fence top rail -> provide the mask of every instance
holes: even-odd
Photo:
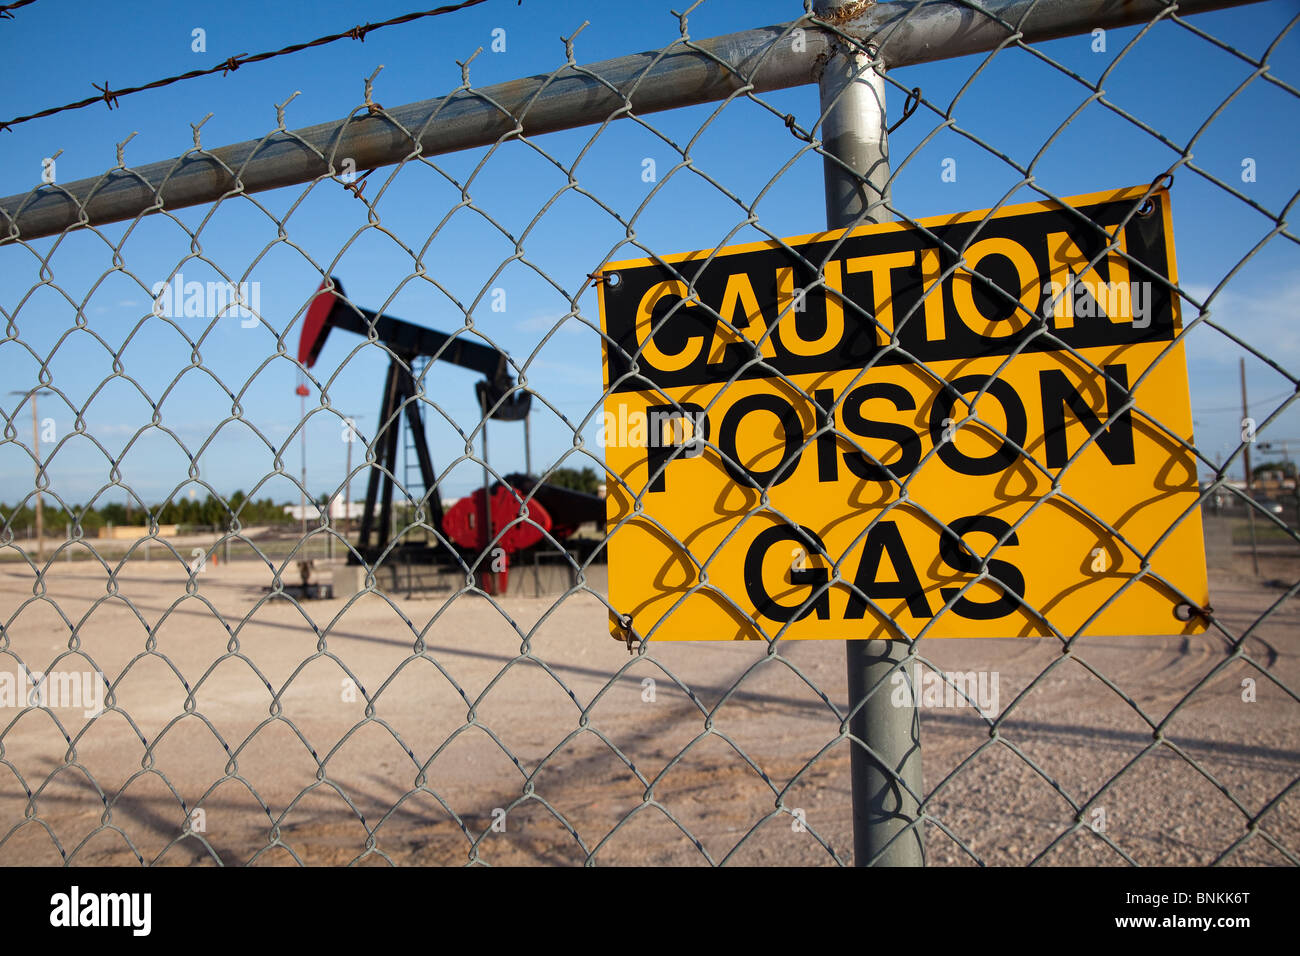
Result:
[[[757,93],[815,83],[838,32],[862,42],[876,44],[886,65],[897,67],[988,51],[1014,37],[1028,43],[1149,21],[1166,9],[1184,15],[1252,3],[1260,0],[1027,0],[909,0],[875,4],[867,1],[857,13],[830,28],[814,18],[674,44],[666,50],[638,53],[583,66],[570,62],[553,74],[533,76],[478,89],[466,87],[445,96],[290,131],[280,127],[264,138],[211,149],[195,149],[170,159],[139,167],[116,166],[102,175],[62,185],[47,185],[0,200],[0,245],[133,218],[149,212],[209,203],[232,193],[250,193],[308,182],[337,173],[336,163],[348,157],[359,171],[393,164],[417,155],[433,156],[492,144],[512,134],[535,135],[588,125],[628,106],[634,113],[645,114],[723,99],[748,85]],[[796,44],[794,30],[804,30]]]

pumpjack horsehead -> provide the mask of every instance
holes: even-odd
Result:
[[[349,563],[370,563],[391,559],[407,563],[478,568],[479,585],[489,594],[505,593],[508,572],[493,569],[497,563],[483,550],[501,548],[507,558],[550,537],[562,542],[586,522],[604,525],[605,502],[598,497],[541,482],[531,475],[511,474],[444,509],[423,422],[412,365],[417,358],[460,366],[484,375],[474,390],[485,420],[521,421],[529,414],[532,393],[516,389],[508,370],[508,356],[501,350],[463,335],[454,336],[355,305],[345,298],[341,280],[331,277],[322,281],[308,308],[300,337],[298,360],[306,369],[314,366],[333,328],[370,338],[371,333],[391,354],[384,385],[361,525]],[[436,536],[432,542],[384,540],[391,526],[399,436],[403,413],[412,438],[425,493],[425,511]]]

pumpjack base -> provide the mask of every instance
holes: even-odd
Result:
[[[355,553],[349,553],[347,564],[334,570],[335,592],[344,597],[365,588],[366,565],[373,569],[376,587],[389,592],[410,595],[420,592],[447,592],[465,587],[466,568],[471,568],[480,557],[478,553],[457,553],[435,545],[412,544],[395,546],[390,552],[377,547],[358,547]],[[485,568],[474,573],[475,585],[489,594],[497,594],[503,589],[505,576]]]
[[[312,583],[307,585],[295,584],[284,584],[280,592],[274,594],[275,599],[281,597],[302,600],[309,600],[330,599],[334,597],[334,590],[333,585]],[[263,591],[269,594],[274,590],[271,586],[263,587]]]

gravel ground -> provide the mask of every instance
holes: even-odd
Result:
[[[111,596],[103,569],[91,562],[55,563],[47,578],[46,600],[32,600],[32,574],[17,564],[0,566],[0,674],[28,666],[54,671],[89,670],[85,659],[65,656],[73,627],[81,650],[117,681],[115,709],[89,720],[80,706],[32,710],[0,706],[0,863],[194,863],[462,864],[472,856],[491,864],[576,864],[593,857],[598,864],[831,864],[852,861],[848,750],[834,709],[847,703],[843,647],[837,642],[788,642],[779,661],[751,643],[661,644],[639,659],[607,636],[605,607],[593,596],[501,598],[499,610],[482,597],[364,598],[293,604],[262,599],[269,571],[248,560],[205,569],[192,596],[177,564],[157,560],[125,566]],[[1227,657],[1224,637],[1083,639],[1064,661],[1055,641],[1007,640],[929,641],[922,653],[940,670],[996,673],[1002,711],[1023,693],[992,742],[987,725],[971,707],[922,706],[925,787],[930,796],[927,853],[931,865],[1111,864],[1289,864],[1300,851],[1300,749],[1300,703],[1276,681],[1300,689],[1300,601],[1291,598],[1254,629],[1244,649],[1264,670]],[[1226,627],[1238,635],[1286,593],[1236,572],[1241,561],[1211,561],[1213,606]],[[1270,576],[1296,581],[1300,561],[1276,559]],[[1078,831],[1069,798],[1082,805],[1100,791]],[[1156,746],[1144,712],[1176,747]],[[521,660],[519,628],[529,635],[534,660]],[[197,836],[183,837],[182,826],[195,808]],[[412,656],[419,633],[432,660]],[[1243,700],[1245,678],[1255,680],[1255,701]]]

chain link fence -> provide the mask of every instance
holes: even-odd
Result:
[[[578,28],[550,75],[475,87],[468,58],[461,88],[440,99],[387,109],[378,70],[346,120],[293,131],[281,102],[276,127],[260,139],[213,149],[195,123],[192,148],[175,159],[136,168],[118,144],[116,166],[92,181],[45,184],[0,203],[0,364],[7,382],[0,459],[0,860],[9,863],[873,863],[853,852],[849,754],[877,750],[852,724],[867,702],[914,688],[924,782],[889,771],[916,806],[903,831],[923,836],[929,864],[1297,864],[1300,851],[1297,653],[1300,548],[1293,463],[1258,446],[1285,440],[1298,384],[1290,291],[1261,306],[1242,291],[1261,268],[1297,276],[1288,215],[1300,185],[1293,167],[1256,173],[1251,154],[1199,147],[1236,107],[1268,111],[1272,135],[1293,138],[1300,97],[1284,66],[1296,17],[1284,2],[1254,5],[1233,22],[1197,15],[1223,3],[863,3],[700,41],[679,13],[680,37],[654,52],[580,66]],[[867,198],[852,225],[990,208],[1142,183],[1173,186],[1175,234],[1199,243],[1179,284],[1198,443],[1146,411],[1140,381],[1129,398],[1142,422],[1194,456],[1200,499],[1151,542],[1131,544],[1141,571],[1180,525],[1204,518],[1211,597],[1204,634],[1113,638],[1055,626],[1052,608],[1032,609],[1055,636],[945,641],[910,632],[875,685],[851,698],[841,641],[790,641],[767,620],[751,620],[765,640],[671,643],[634,628],[625,650],[608,629],[630,611],[610,601],[605,546],[627,516],[605,523],[605,494],[641,503],[649,491],[606,469],[602,351],[621,348],[602,328],[597,288],[607,263],[808,233],[821,227],[824,164],[852,177]],[[882,68],[889,177],[848,167],[825,135],[816,85],[829,58],[847,48]],[[1187,67],[1213,59],[1220,81],[1137,104],[1107,90],[1149,84],[1164,55]],[[1246,359],[1266,405],[1228,406],[1208,361]],[[447,335],[417,348],[380,320],[397,315]],[[995,555],[1014,530],[976,559],[968,584],[1001,583]],[[472,390],[475,347],[505,363]],[[970,406],[972,420],[1004,441],[1012,429]],[[330,339],[302,333],[323,301]],[[684,562],[705,568],[712,557],[677,539]],[[849,302],[849,319],[874,329],[874,310]],[[1058,341],[1063,354],[1103,374],[1086,355]],[[828,431],[866,453],[832,415]],[[736,464],[708,440],[717,468]],[[881,622],[888,603],[863,597]],[[1211,217],[1241,231],[1216,236]]]

